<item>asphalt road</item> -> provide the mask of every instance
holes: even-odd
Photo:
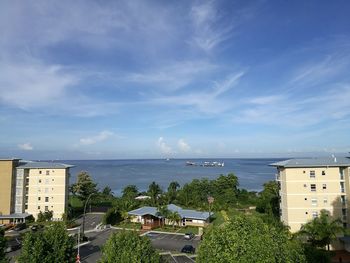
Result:
[[[172,252],[176,252],[180,253],[182,248],[186,245],[192,245],[197,251],[197,249],[199,245],[200,239],[199,237],[195,237],[190,240],[186,240],[184,239],[184,235],[168,234],[149,232],[151,233],[146,236],[150,237],[153,247],[162,251],[167,252],[165,251]]]
[[[101,223],[104,215],[104,213],[87,213],[85,216],[85,230],[90,230],[94,229],[97,225]],[[83,219],[82,215],[81,217],[76,220],[76,221],[78,224],[82,224],[83,220]]]
[[[89,239],[91,242],[88,244],[84,246],[80,247],[80,258],[82,263],[93,263],[98,261],[101,257],[101,247],[107,240],[111,234],[118,230],[107,229],[100,232],[95,232],[87,233],[86,235]]]

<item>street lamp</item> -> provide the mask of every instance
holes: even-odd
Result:
[[[88,197],[86,201],[84,207],[83,220],[82,235],[84,239],[85,222],[85,218],[86,208],[87,204],[90,199],[93,194],[94,196],[94,193],[91,193]]]

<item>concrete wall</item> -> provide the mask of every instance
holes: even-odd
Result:
[[[310,220],[323,209],[328,210],[332,216],[342,218],[344,223],[348,223],[348,197],[350,193],[349,184],[349,168],[344,169],[344,175],[341,179],[339,167],[319,167],[317,168],[288,168],[279,170],[281,205],[281,220],[291,227],[292,232],[298,231],[303,224]],[[346,201],[345,205],[342,202],[342,196]],[[341,184],[343,185],[344,192],[341,191]],[[347,213],[343,218],[343,211]]]
[[[0,160],[0,213],[4,215],[8,215],[14,212],[14,201],[15,181],[15,168],[19,161],[15,160]]]
[[[62,214],[66,212],[68,203],[68,181],[69,169],[29,169],[28,186],[28,200],[27,205],[25,209],[26,212],[32,214],[36,219],[39,212],[53,211],[53,220],[62,220]]]

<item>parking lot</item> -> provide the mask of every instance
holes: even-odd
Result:
[[[180,253],[182,249],[185,245],[191,245],[196,249],[198,248],[200,240],[200,238],[196,236],[190,240],[186,240],[182,234],[175,234],[169,233],[169,234],[153,232],[150,232],[146,234],[151,240],[153,247],[162,251],[167,252],[175,252]]]

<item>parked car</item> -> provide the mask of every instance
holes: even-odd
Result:
[[[13,229],[13,230],[18,231],[22,230],[26,228],[26,223],[20,223],[16,225]]]
[[[194,236],[194,234],[190,232],[189,233],[185,233],[184,238],[187,240],[189,240],[193,238]]]
[[[191,245],[186,245],[182,248],[181,252],[184,253],[190,253],[194,254],[195,252],[195,248]]]
[[[30,228],[31,230],[35,232],[38,231],[38,230],[43,228],[45,226],[38,224],[40,225],[34,224],[36,225],[32,225]]]

